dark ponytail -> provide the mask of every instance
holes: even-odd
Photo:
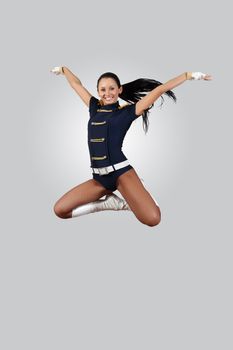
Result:
[[[110,72],[106,72],[99,77],[97,84],[97,88],[98,90],[98,85],[101,78],[111,78],[115,80],[119,89],[122,85],[123,90],[119,97],[127,102],[131,103],[135,103],[148,94],[142,92],[148,92],[152,90],[158,86],[162,84],[162,83],[154,79],[140,78],[125,84],[121,85],[119,78],[114,73]],[[149,108],[144,111],[142,115],[143,119],[143,129],[147,134],[149,122],[148,120],[149,110],[154,106],[154,102]],[[177,99],[174,93],[170,89],[164,93],[175,101],[176,103]],[[160,96],[162,101],[160,106],[162,106],[164,100],[163,96]]]

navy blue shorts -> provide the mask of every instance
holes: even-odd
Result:
[[[118,177],[129,170],[133,168],[131,165],[128,165],[120,169],[113,171],[108,174],[102,175],[94,173],[92,173],[94,179],[100,183],[102,185],[108,190],[113,191],[117,190],[117,181]]]

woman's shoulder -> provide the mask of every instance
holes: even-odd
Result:
[[[119,109],[122,109],[127,108],[125,107],[132,105],[128,103],[126,103],[124,104],[119,106]]]

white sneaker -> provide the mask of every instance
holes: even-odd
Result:
[[[77,217],[83,215],[85,215],[91,213],[99,212],[103,210],[131,210],[125,200],[120,198],[116,195],[112,193],[111,195],[106,195],[106,199],[100,199],[96,201],[85,204],[78,207],[72,210],[72,217]]]
[[[115,194],[113,193],[109,195],[106,195],[105,199],[103,203],[103,205],[106,209],[111,210],[131,210],[128,204],[125,200],[126,199],[122,199]]]

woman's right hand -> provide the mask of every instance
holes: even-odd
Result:
[[[55,67],[49,71],[57,75],[62,74],[64,74],[62,70],[62,66],[58,66],[60,67]]]

